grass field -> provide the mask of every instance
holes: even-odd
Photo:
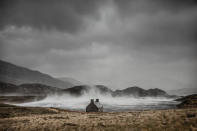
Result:
[[[181,109],[159,110],[140,111],[122,112],[100,113],[95,113],[77,112],[59,109],[53,108],[28,107],[22,107],[12,106],[4,104],[0,104],[0,131],[39,131],[37,130],[45,131],[53,131],[57,130],[70,131],[114,131],[197,131],[197,108]]]

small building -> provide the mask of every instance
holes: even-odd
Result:
[[[90,103],[86,108],[86,112],[103,112],[103,106],[99,101],[99,99],[96,99],[95,103],[94,100],[95,99],[91,99]]]

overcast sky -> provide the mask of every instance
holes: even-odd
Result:
[[[120,88],[124,88],[136,85],[146,89],[151,88],[159,88],[167,90],[172,89],[192,87],[197,87],[197,4],[196,0],[38,0],[0,0],[0,59],[19,65],[38,70],[56,77],[71,77],[88,84],[103,84],[115,89]]]

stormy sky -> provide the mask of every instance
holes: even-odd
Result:
[[[197,16],[197,4],[196,0],[0,0],[0,59],[19,65],[38,70],[56,77],[70,77],[89,84],[103,84],[115,89],[120,88],[124,88],[136,85],[146,89],[151,88],[159,88],[167,90],[182,88],[196,87],[197,83]]]

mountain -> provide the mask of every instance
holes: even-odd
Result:
[[[197,94],[197,87],[192,87],[194,88],[189,87],[187,88],[177,89],[173,90],[169,90],[168,93],[171,95],[175,95],[184,96],[193,94]]]
[[[55,87],[51,87],[46,85],[38,84],[28,84],[16,85],[8,83],[0,82],[0,95],[15,95],[32,96],[41,96],[45,95],[54,94],[62,91],[61,90],[61,89]]]
[[[67,81],[67,82],[57,79],[49,75],[42,73],[38,71],[33,70],[23,67],[18,66],[4,61],[0,60],[0,81],[3,82],[11,83],[17,85],[23,84],[26,83],[37,83],[54,87],[59,87],[57,88],[65,89],[74,86],[71,82]]]
[[[85,85],[83,83],[75,79],[67,77],[58,77],[60,78],[56,78],[67,83],[68,81],[68,83],[72,83],[73,86]]]

